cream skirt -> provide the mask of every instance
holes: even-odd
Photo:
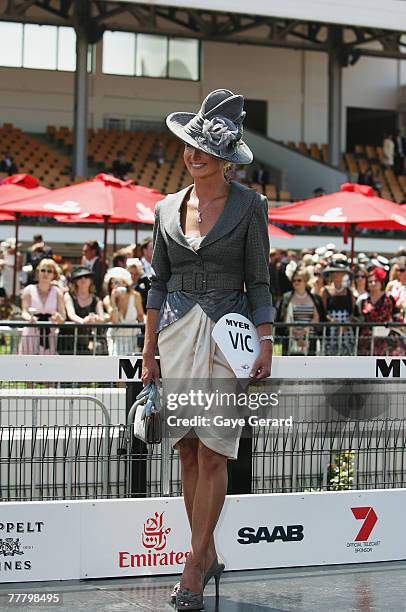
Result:
[[[158,345],[164,390],[166,380],[170,382],[171,391],[175,388],[178,393],[182,392],[182,386],[187,387],[186,379],[235,379],[234,373],[220,350],[210,334],[215,324],[204,312],[199,304],[195,304],[191,310],[178,320],[164,328],[158,335]],[[172,447],[187,434],[191,434],[192,429],[205,446],[218,453],[226,456],[231,459],[237,459],[241,427],[237,427],[231,431],[228,427],[226,437],[221,428],[210,425],[192,427],[177,426],[168,428]],[[181,416],[192,417],[200,409],[193,406],[188,406]]]

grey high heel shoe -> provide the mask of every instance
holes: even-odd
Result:
[[[225,566],[223,563],[219,563],[217,558],[216,558],[206,573],[204,578],[203,585],[203,591],[207,584],[211,579],[214,576],[216,584],[216,599],[220,598],[219,597],[219,584],[221,575],[225,568]],[[171,602],[175,604],[177,594],[180,588],[180,582],[177,582],[174,586],[171,595]]]
[[[203,595],[203,591],[199,593],[196,593],[187,588],[179,588],[179,589],[176,595],[176,607],[178,611],[194,610],[192,611],[201,610],[204,608]]]
[[[213,562],[211,566],[206,573],[204,578],[203,585],[203,590],[212,577],[216,578],[215,579],[216,587],[216,599],[220,598],[219,597],[219,587],[221,575],[225,568],[225,566],[223,563],[219,563],[217,557]]]

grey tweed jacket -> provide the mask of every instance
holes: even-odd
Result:
[[[273,320],[273,312],[269,281],[269,260],[268,207],[266,198],[257,192],[233,181],[223,211],[215,225],[202,240],[199,248],[195,251],[189,244],[182,230],[180,220],[180,211],[182,203],[190,187],[169,195],[157,205],[155,215],[152,266],[154,273],[151,279],[151,289],[148,296],[147,308],[164,309],[168,297],[181,292],[190,297],[196,302],[210,294],[211,298],[218,293],[219,299],[227,292],[246,292],[253,321],[256,325]]]

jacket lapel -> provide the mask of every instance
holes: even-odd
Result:
[[[187,193],[191,186],[189,186],[176,193],[168,195],[166,199],[165,206],[161,208],[161,221],[166,232],[173,240],[182,246],[189,249],[194,253],[195,253],[187,241],[181,228],[180,217],[180,208]]]
[[[200,249],[211,244],[229,233],[239,224],[241,220],[250,208],[249,206],[256,194],[254,190],[248,189],[235,182],[232,182],[227,200],[223,211],[215,225],[202,240]],[[176,193],[168,195],[166,199],[165,204],[161,209],[161,222],[167,234],[180,245],[190,250],[195,253],[185,237],[181,228],[180,219],[180,209],[183,201],[191,185]]]
[[[249,205],[256,195],[256,191],[248,189],[233,181],[231,185],[228,197],[226,201],[224,209],[217,222],[201,242],[200,248],[207,246],[229,233],[239,224],[241,220],[250,208]]]

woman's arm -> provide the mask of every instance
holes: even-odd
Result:
[[[109,315],[111,323],[120,323],[119,311],[117,301],[117,294],[114,288],[110,296],[111,297],[106,296],[106,309]]]
[[[24,288],[22,294],[21,305],[22,311],[21,315],[24,320],[31,322],[35,322],[36,318],[28,310],[31,305],[31,298],[30,285]]]
[[[143,323],[145,320],[145,315],[142,303],[142,298],[140,293],[136,291],[134,291],[135,297],[135,304],[137,312],[137,317],[138,321]]]
[[[105,316],[103,304],[101,300],[97,299],[95,311],[96,315],[95,320],[96,318],[96,322],[104,322],[105,318]]]
[[[67,314],[67,318],[71,321],[77,323],[83,323],[83,318],[79,317],[76,313],[74,308],[73,301],[70,294],[69,293],[65,293],[64,298],[65,306]]]
[[[63,296],[62,292],[56,287],[57,293],[57,311],[51,315],[51,319],[53,322],[60,323],[65,322],[66,318],[66,314]]]
[[[157,384],[159,384],[160,374],[159,367],[155,357],[157,346],[157,336],[156,329],[160,311],[152,308],[148,308],[147,312],[145,328],[145,333],[143,353],[142,352],[143,361],[141,379],[144,385],[144,386],[153,381]]]
[[[261,196],[259,200],[254,201],[252,215],[248,229],[245,247],[244,277],[248,300],[251,308],[254,325],[256,326],[259,337],[272,335],[273,312],[269,273],[269,246],[268,223],[268,205],[265,197]],[[260,354],[254,363],[250,374],[250,378],[258,380],[270,376],[273,348],[273,341],[265,340],[260,343]]]

